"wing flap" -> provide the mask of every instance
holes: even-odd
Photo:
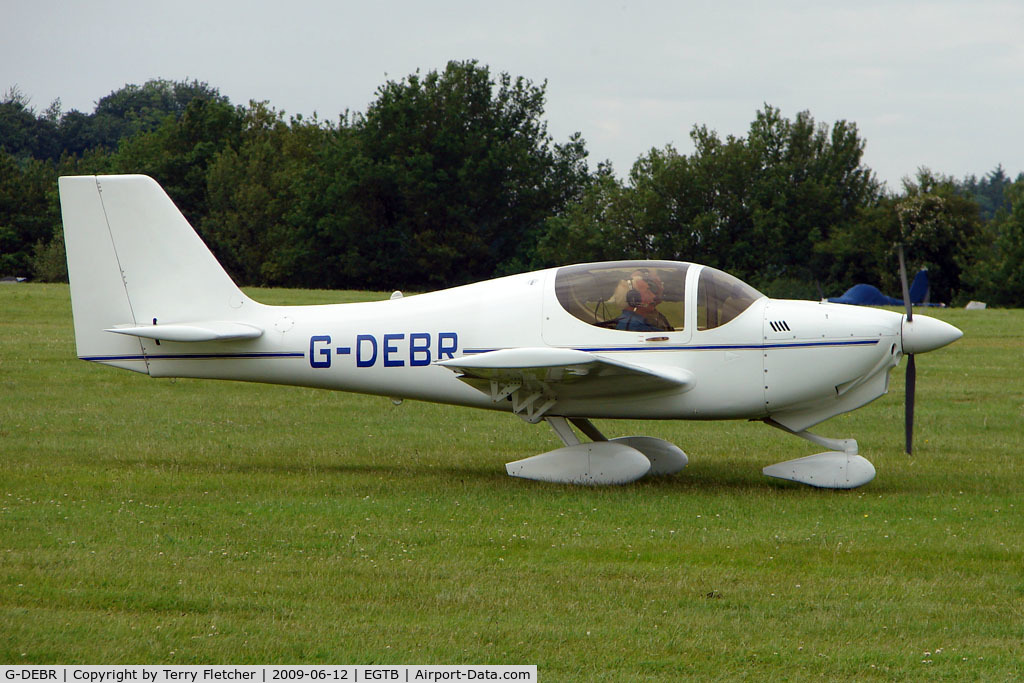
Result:
[[[493,393],[490,382],[509,385],[540,386],[557,398],[598,398],[604,396],[629,396],[669,390],[686,391],[694,386],[694,375],[685,369],[666,366],[630,363],[584,351],[569,349],[537,347],[496,350],[442,361],[437,363],[459,373],[459,378],[482,391]]]

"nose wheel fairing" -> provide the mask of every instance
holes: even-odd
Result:
[[[874,479],[876,473],[872,464],[860,455],[834,451],[829,451],[768,466],[761,471],[767,476],[784,479],[821,488],[852,489],[866,484]]]
[[[853,439],[832,439],[805,431],[796,431],[771,419],[765,419],[766,424],[832,450],[768,466],[761,471],[767,476],[784,479],[816,487],[846,489],[855,488],[868,483],[874,479],[876,473],[873,465],[859,454],[857,441]]]

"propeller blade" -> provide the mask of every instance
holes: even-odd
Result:
[[[906,316],[907,322],[911,322],[913,317],[912,310],[912,306],[909,293],[909,288],[906,271],[904,256],[903,245],[899,243],[898,248],[898,255],[903,299],[906,310]]]
[[[905,402],[905,416],[906,454],[912,454],[913,426],[914,407],[916,384],[916,367],[914,354],[908,354],[907,359],[908,359],[906,371],[905,387],[906,391]]]

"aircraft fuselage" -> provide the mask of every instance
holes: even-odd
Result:
[[[464,383],[436,361],[510,348],[551,347],[576,349],[645,366],[685,369],[695,377],[692,389],[664,391],[610,401],[603,399],[563,400],[550,414],[598,418],[703,419],[756,419],[770,416],[798,430],[836,414],[851,410],[885,393],[889,370],[899,362],[902,315],[888,311],[813,302],[759,298],[728,324],[705,330],[697,329],[696,284],[703,266],[690,266],[686,319],[680,330],[639,332],[600,328],[577,319],[558,304],[552,287],[557,269],[512,276],[437,292],[377,302],[308,306],[266,306],[249,300],[237,309],[240,319],[265,329],[259,340],[210,343],[198,354],[194,344],[142,339],[139,356],[118,358],[153,376],[215,378],[298,385],[511,411],[510,401],[498,402]],[[157,310],[142,315],[159,318]]]

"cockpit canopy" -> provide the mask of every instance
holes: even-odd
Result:
[[[576,318],[595,326],[612,329],[654,331],[681,331],[686,325],[686,276],[691,264],[668,261],[621,261],[570,266],[558,269],[555,280],[555,293],[560,305]],[[764,295],[737,278],[710,267],[703,267],[697,281],[697,330],[711,329],[728,323]]]
[[[699,275],[697,290],[697,330],[713,329],[731,321],[740,315],[753,303],[765,295],[734,276],[719,270],[705,266]]]

